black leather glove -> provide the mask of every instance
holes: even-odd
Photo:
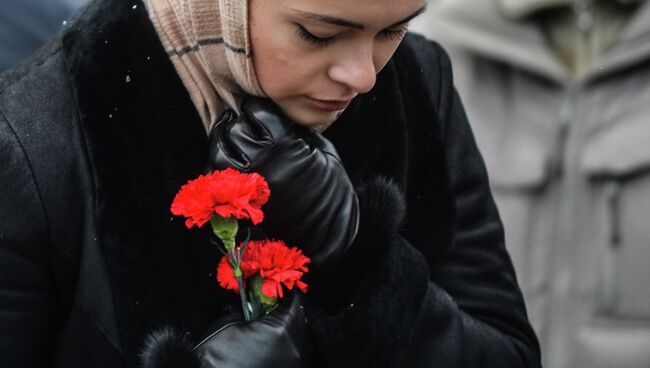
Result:
[[[244,172],[257,172],[264,176],[269,183],[271,194],[269,202],[263,207],[265,218],[261,225],[268,236],[283,240],[288,244],[300,247],[312,260],[312,271],[318,272],[340,259],[354,239],[358,228],[359,206],[354,189],[333,145],[321,135],[308,128],[290,123],[288,119],[272,101],[253,97],[245,99],[242,108],[242,115],[236,117],[232,110],[226,111],[210,133],[210,158],[212,169],[223,169],[231,167]]]
[[[292,293],[289,300],[283,300],[278,308],[256,321],[246,323],[241,318],[241,312],[237,312],[227,316],[216,323],[212,333],[196,346],[195,350],[199,353],[204,363],[211,368],[239,368],[243,367],[252,368],[274,367],[283,368],[298,368],[307,367],[311,353],[311,345],[306,318],[304,313],[300,294]]]
[[[236,311],[217,320],[208,331],[212,331],[193,349],[186,336],[168,328],[154,332],[147,339],[142,355],[142,368],[149,368],[279,368],[308,368],[312,352],[312,347],[306,318],[303,309],[301,295],[297,292],[292,292],[281,302],[279,307],[256,321],[246,323],[241,317],[241,311]]]

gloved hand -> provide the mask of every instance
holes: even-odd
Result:
[[[189,341],[189,336],[170,327],[154,331],[146,338],[144,348],[141,354],[143,368],[265,368],[269,367],[280,368],[308,368],[312,353],[312,345],[300,294],[295,291],[290,293],[281,302],[279,307],[254,322],[243,322],[241,311],[237,311],[220,318],[208,329],[210,333],[197,345],[193,347]]]
[[[223,169],[231,167],[244,172],[257,172],[265,177],[271,189],[270,201],[263,207],[265,218],[261,226],[268,236],[284,240],[287,244],[300,247],[312,260],[310,273],[317,273],[339,260],[354,239],[358,228],[359,207],[357,196],[333,145],[321,135],[308,128],[293,124],[288,119],[272,101],[249,96],[243,103],[241,116],[236,116],[232,110],[226,111],[210,133],[210,158],[212,169]]]
[[[236,312],[216,322],[213,332],[194,348],[198,352],[204,365],[211,368],[263,368],[267,367],[288,368],[300,368],[307,367],[312,350],[306,318],[303,310],[302,301],[299,293],[295,292],[289,295],[288,299],[281,302],[279,307],[268,314],[253,322],[244,322],[241,318],[241,312]]]

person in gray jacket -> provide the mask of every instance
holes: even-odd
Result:
[[[551,368],[613,367],[648,368],[650,361],[650,143],[650,2],[617,0],[587,1],[559,0],[440,0],[430,2],[430,10],[413,28],[451,49],[456,82],[486,160],[493,190],[505,224],[507,242],[526,298],[530,316],[541,340],[544,365]]]

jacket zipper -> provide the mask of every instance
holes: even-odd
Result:
[[[580,239],[576,231],[576,223],[581,217],[581,188],[584,188],[584,180],[581,176],[578,164],[579,152],[584,140],[585,122],[581,120],[580,105],[580,97],[586,85],[585,76],[582,72],[576,74],[575,78],[565,85],[566,94],[561,110],[561,138],[560,165],[561,169],[557,223],[555,227],[556,231],[553,253],[553,279],[550,290],[548,347],[547,366],[561,368],[569,367],[573,364],[574,354],[575,333],[579,325],[580,297],[576,288],[578,284],[576,266]],[[593,25],[593,20],[589,0],[576,1],[574,9],[579,30],[575,40],[575,62],[583,64],[591,50],[589,43]]]
[[[606,316],[610,315],[614,312],[618,298],[617,287],[619,270],[618,265],[619,250],[621,245],[621,240],[620,203],[621,183],[617,180],[613,179],[608,182],[604,188],[605,192],[609,230],[609,237],[603,255],[601,267],[601,277],[598,299],[598,304],[599,312]]]
[[[558,203],[558,213],[555,226],[556,232],[553,244],[553,258],[552,281],[550,286],[548,315],[549,327],[547,344],[549,348],[545,365],[551,367],[569,367],[571,362],[573,347],[573,334],[577,325],[579,299],[575,297],[576,276],[574,267],[577,254],[576,244],[575,222],[579,217],[578,211],[579,207],[581,179],[577,165],[578,152],[582,142],[584,125],[580,118],[579,108],[580,94],[583,87],[580,81],[575,80],[566,86],[566,96],[563,101],[561,111],[560,172]]]

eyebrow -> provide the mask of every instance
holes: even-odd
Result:
[[[362,30],[365,28],[362,24],[341,18],[318,14],[295,10],[296,12],[309,19],[330,24]],[[428,7],[426,5],[421,8],[412,14],[397,22],[387,27],[387,28],[391,28],[408,22],[425,11]]]

